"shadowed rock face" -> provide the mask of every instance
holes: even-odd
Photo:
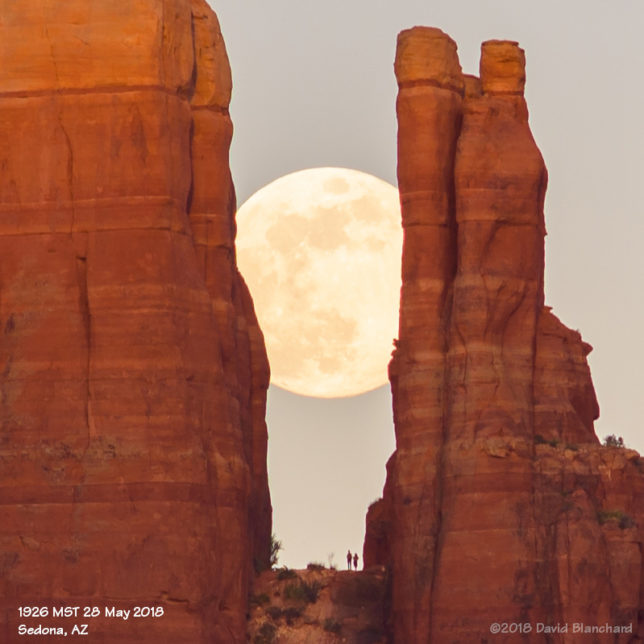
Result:
[[[0,502],[3,507],[0,534],[0,640],[10,642],[17,638],[17,606],[74,605],[125,608],[158,603],[166,612],[161,619],[91,621],[92,637],[142,642],[243,642],[248,586],[254,558],[261,566],[269,561],[271,512],[266,473],[265,391],[268,385],[268,364],[249,293],[235,265],[234,191],[228,166],[230,71],[217,19],[204,0],[108,0],[16,2],[0,0],[0,160]]]
[[[599,413],[586,359],[591,348],[544,307],[544,198],[548,173],[531,134],[524,97],[525,57],[514,42],[490,41],[482,45],[480,79],[462,75],[454,42],[438,29],[416,28],[400,33],[395,68],[398,81],[398,171],[404,239],[399,340],[390,366],[397,448],[390,461],[383,499],[368,510],[364,564],[388,564],[392,575],[391,618],[395,642],[486,642],[493,622],[631,624],[637,634],[640,602],[642,534],[637,525],[643,514],[641,460],[635,451],[599,447],[592,425]],[[525,641],[559,642],[563,636],[532,633]],[[500,634],[493,641],[524,641],[520,635]],[[566,642],[588,641],[589,635],[569,635]]]

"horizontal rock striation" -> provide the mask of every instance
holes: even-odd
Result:
[[[164,0],[57,2],[1,2],[0,7],[0,160],[0,505],[0,640],[16,642],[19,622],[17,606],[162,606],[163,618],[139,620],[91,619],[91,637],[98,641],[177,642],[244,642],[248,587],[253,565],[267,566],[270,546],[271,512],[266,473],[265,395],[268,384],[268,364],[250,295],[235,265],[234,191],[228,166],[230,71],[217,19],[204,0]]]
[[[592,424],[599,414],[586,357],[592,348],[544,307],[544,201],[547,178],[544,162],[531,134],[524,95],[526,57],[516,42],[486,41],[481,48],[480,78],[462,75],[454,42],[438,29],[418,27],[399,34],[395,68],[398,84],[398,173],[404,233],[399,337],[390,366],[397,448],[390,461],[383,498],[369,509],[364,554],[365,565],[388,564],[392,580],[390,613],[394,642],[488,642],[492,622],[544,624],[571,623],[631,625],[638,632],[641,580],[642,462],[636,452],[599,446]],[[536,633],[493,635],[495,642],[565,642],[609,640]]]

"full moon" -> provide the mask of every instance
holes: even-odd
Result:
[[[398,191],[391,185],[373,176],[352,169],[334,168],[312,168],[283,176],[259,190],[237,211],[237,243],[238,265],[249,286],[266,343],[273,383],[289,391],[302,395],[326,398],[353,396],[376,388],[387,382],[387,366],[398,329],[402,237]]]

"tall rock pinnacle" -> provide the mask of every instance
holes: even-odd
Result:
[[[234,192],[228,166],[230,71],[217,19],[204,0],[139,0],[133,3],[106,0],[22,2],[0,1],[0,110],[0,335],[0,524],[0,640],[19,641],[17,624],[38,625],[18,616],[18,606],[96,606],[104,616],[88,620],[92,641],[201,642],[244,642],[248,587],[253,564],[267,565],[270,545],[271,512],[266,473],[265,395],[269,368],[250,297],[235,264]],[[130,609],[134,606],[162,606],[163,616],[138,620],[105,619],[104,608]]]
[[[559,642],[561,637],[537,626],[561,623],[610,624],[638,633],[640,604],[644,507],[642,461],[633,450],[600,447],[592,426],[599,413],[586,359],[591,348],[544,307],[544,200],[547,178],[544,162],[531,134],[524,95],[526,57],[516,42],[488,40],[481,47],[480,79],[461,74],[454,42],[440,30],[420,27],[400,33],[395,68],[398,84],[398,171],[404,238],[399,338],[390,366],[397,448],[389,463],[383,499],[368,510],[364,564],[388,564],[392,580],[390,615],[394,642],[468,643],[480,641],[511,642]],[[529,624],[532,632],[491,633],[492,624]],[[565,642],[589,641],[586,633]]]

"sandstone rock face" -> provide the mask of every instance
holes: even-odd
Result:
[[[235,267],[234,191],[228,166],[230,71],[217,19],[204,0],[163,0],[56,2],[0,2],[0,159],[0,464],[0,640],[18,642],[18,623],[38,624],[18,617],[17,606],[164,607],[163,618],[138,620],[91,619],[91,641],[182,642],[244,642],[248,587],[254,561],[267,565],[272,517],[266,477],[265,395],[269,373],[263,342],[246,285]],[[62,625],[51,617],[38,621],[46,626]]]
[[[416,28],[400,33],[395,68],[398,81],[398,171],[404,238],[399,339],[390,366],[397,448],[390,461],[383,499],[369,509],[364,564],[388,564],[392,577],[391,614],[394,642],[512,642],[607,641],[606,636],[537,634],[536,624],[570,623],[631,625],[638,633],[642,533],[637,525],[643,509],[641,462],[636,452],[600,447],[592,426],[599,412],[586,359],[591,348],[544,307],[544,200],[547,178],[544,162],[531,134],[524,97],[525,57],[516,42],[492,41],[482,44],[480,79],[462,75],[453,40],[437,29]],[[532,623],[534,632],[489,634],[492,623]]]

